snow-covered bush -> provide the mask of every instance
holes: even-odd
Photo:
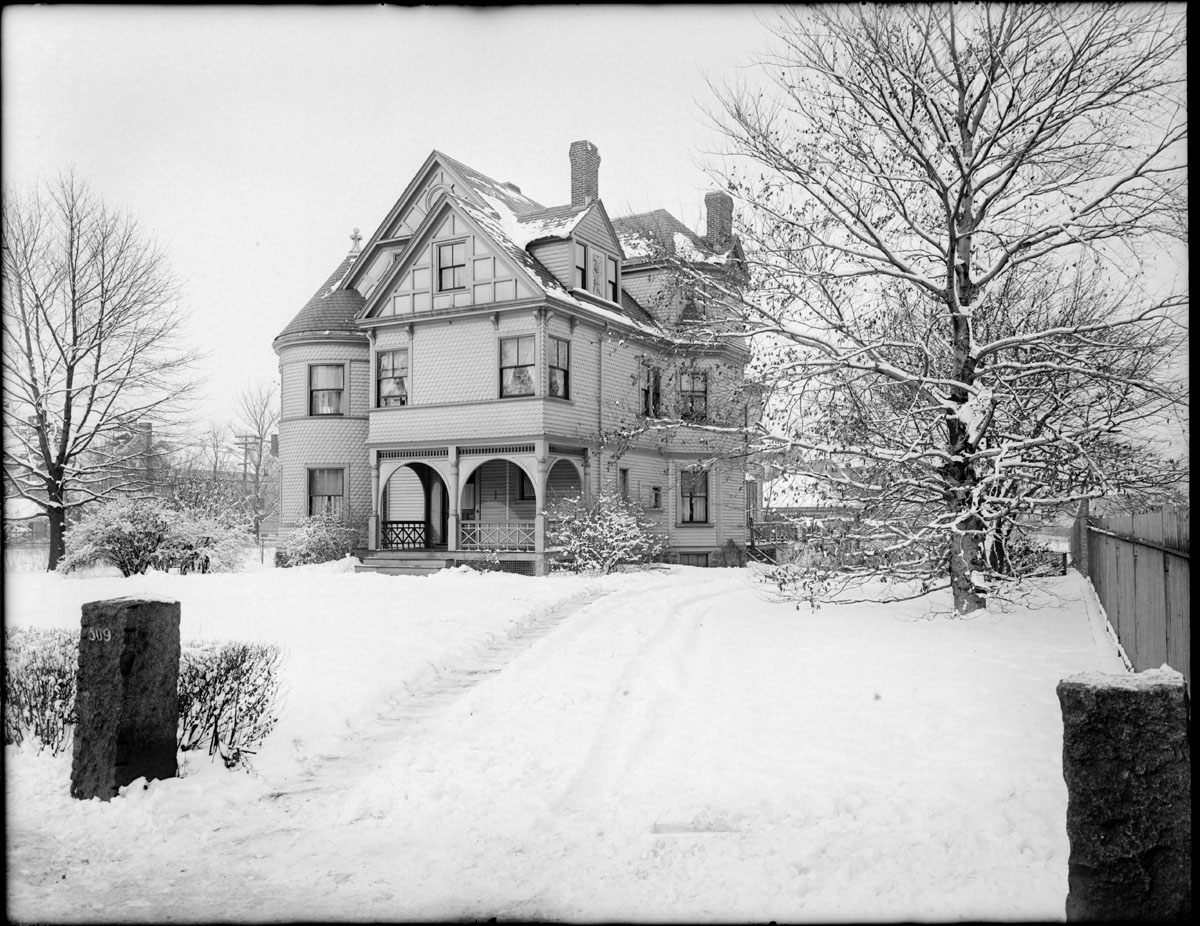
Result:
[[[279,671],[284,656],[278,646],[262,644],[189,642],[182,648],[178,683],[179,715],[177,741],[179,750],[207,749],[210,755],[219,755],[227,767],[247,764],[247,759],[265,739],[278,721]],[[79,634],[74,630],[8,628],[4,640],[4,733],[6,746],[33,742],[57,755],[70,748],[77,719],[75,715]]]
[[[276,566],[287,567],[322,563],[343,559],[352,552],[357,543],[357,531],[335,517],[327,516],[314,516],[306,519],[289,534],[282,548],[276,555]]]
[[[75,721],[75,703],[78,650],[78,632],[64,629],[33,629],[14,627],[4,630],[4,729],[5,745],[20,745],[29,740],[58,755],[70,746]]]
[[[157,500],[120,499],[90,509],[66,533],[67,552],[58,568],[66,571],[103,562],[115,566],[125,576],[144,573],[150,569],[178,569],[180,573],[237,571],[242,563],[247,536],[241,524],[201,515]]]
[[[244,560],[247,535],[242,524],[231,524],[221,519],[193,515],[183,510],[173,519],[158,551],[156,565],[163,569],[176,568],[182,574],[239,571]]]
[[[279,669],[283,658],[281,649],[276,645],[229,642],[218,644],[191,644],[182,651],[179,680],[179,750],[207,749],[209,756],[219,755],[227,767],[246,765],[248,756],[253,755],[278,721]]]
[[[604,494],[589,502],[581,497],[563,499],[550,510],[547,532],[547,543],[558,551],[553,567],[576,571],[595,570],[610,574],[619,566],[629,564],[646,564],[660,559],[666,547],[665,539],[656,529],[656,525],[641,508],[613,495]]]
[[[66,554],[57,567],[64,572],[105,562],[120,570],[123,576],[142,574],[158,565],[157,555],[177,514],[157,501],[134,499],[120,499],[88,509],[74,525],[68,528],[65,536]]]

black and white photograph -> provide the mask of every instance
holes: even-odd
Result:
[[[1191,917],[1190,624],[1190,446],[1186,10],[1185,3],[863,3],[797,5],[269,6],[6,5],[0,12],[5,884],[6,920],[16,923],[548,922],[749,923],[1185,920]]]

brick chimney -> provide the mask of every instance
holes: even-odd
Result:
[[[733,200],[729,194],[722,191],[713,191],[705,195],[705,203],[707,212],[706,239],[714,251],[724,251],[731,247],[733,242],[732,223]]]
[[[569,155],[571,166],[571,205],[582,205],[598,200],[598,172],[600,161],[598,150],[591,142],[583,140],[573,142],[570,146]]]

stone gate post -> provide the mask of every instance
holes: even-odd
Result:
[[[77,799],[110,799],[124,786],[139,778],[160,779],[175,777],[177,771],[178,679],[180,655],[180,604],[174,601],[123,598],[85,603],[82,608],[76,703],[78,720],[74,736],[70,794]]]

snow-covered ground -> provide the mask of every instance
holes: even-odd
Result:
[[[1088,586],[1077,574],[1053,581],[1029,603],[959,621],[931,615],[928,602],[810,610],[772,601],[748,570],[685,568],[610,577],[525,577],[451,570],[422,578],[358,575],[334,565],[223,576],[63,577],[36,573],[7,577],[6,624],[76,627],[83,601],[127,595],[165,596],[181,600],[184,638],[272,640],[287,648],[285,714],[247,775],[187,754],[182,778],[132,786],[110,803],[69,799],[70,758],[6,749],[8,916],[13,919],[155,921],[514,919],[673,921],[971,919],[1063,920],[1068,859],[1057,681],[1079,671],[1125,671]]]

